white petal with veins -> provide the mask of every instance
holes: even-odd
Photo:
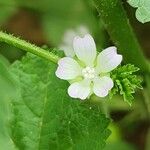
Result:
[[[75,53],[79,59],[85,63],[86,65],[91,67],[92,66],[93,66],[94,61],[96,57],[96,46],[94,40],[91,35],[87,34],[83,37],[84,38],[78,37],[78,36],[74,38],[73,42],[73,46]]]
[[[82,71],[81,71],[82,69],[77,62],[73,59],[69,57],[65,57],[61,59],[60,59],[58,63],[58,67],[56,71],[56,76],[61,79],[68,80],[76,78],[76,77],[81,75]]]
[[[95,79],[94,82],[93,90],[96,95],[100,97],[104,97],[108,95],[109,90],[111,90],[114,85],[112,79],[109,77],[103,76],[105,77],[97,78]]]
[[[100,73],[106,73],[112,71],[114,69],[121,63],[122,59],[122,55],[117,54],[117,50],[116,52],[117,48],[113,46],[108,48],[107,48],[100,53],[97,58],[97,71]]]
[[[68,89],[68,93],[71,97],[76,98],[78,98],[84,100],[90,95],[91,90],[90,86],[90,82],[86,80],[83,80],[79,82],[76,82],[70,85]]]

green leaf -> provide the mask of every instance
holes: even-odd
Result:
[[[14,62],[16,60],[21,58],[21,55],[22,57],[24,53],[25,55],[25,53],[17,48],[4,43],[1,43],[0,46],[0,54],[7,58],[10,62]]]
[[[118,93],[122,95],[124,100],[125,101],[130,105],[132,105],[132,103],[134,99],[133,95],[135,92],[135,91],[137,88],[142,89],[141,82],[142,84],[142,79],[138,76],[133,73],[135,73],[140,70],[138,69],[140,68],[133,66],[135,65],[127,64],[128,65],[121,66],[114,70],[111,74],[111,76],[113,80],[115,85],[114,86],[110,93],[110,98],[114,97],[112,96]]]
[[[18,94],[17,98],[13,100],[14,118],[12,122],[12,127],[13,139],[15,143],[19,149],[30,150],[67,150],[71,149],[76,150],[89,150],[93,149],[96,150],[103,149],[106,140],[110,133],[110,132],[107,128],[109,121],[105,116],[101,114],[99,107],[91,104],[70,98],[67,93],[67,89],[69,85],[67,82],[59,79],[55,76],[55,71],[57,66],[51,63],[31,54],[29,54],[21,60],[23,61],[17,61],[12,65],[11,70],[17,82],[18,88]]]
[[[11,115],[10,114],[10,97],[14,96],[15,92],[14,83],[12,78],[8,71],[6,66],[5,63],[6,62],[3,57],[3,60],[0,59],[0,149],[7,150],[14,150],[16,149],[14,144],[11,138],[10,137],[11,133],[10,132],[9,123]]]
[[[140,22],[145,23],[150,21],[150,0],[128,0],[128,3],[133,7],[137,7],[136,13],[136,17]]]

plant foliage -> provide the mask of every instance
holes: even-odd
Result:
[[[10,102],[10,97],[13,97],[15,95],[14,84],[13,80],[7,69],[7,66],[5,60],[0,59],[0,149],[9,150],[15,150],[15,146],[10,136],[10,129],[8,123],[11,117],[10,108],[9,110]],[[6,93],[7,90],[7,95]]]
[[[10,70],[14,77],[17,83],[17,94],[16,98],[12,101],[13,105],[13,111],[14,115],[12,123],[12,138],[14,142],[18,149],[31,150],[39,149],[40,150],[65,150],[69,149],[78,150],[89,150],[93,149],[96,150],[103,149],[106,140],[110,133],[110,132],[107,128],[109,121],[104,115],[102,115],[98,106],[93,105],[73,99],[68,96],[67,91],[68,83],[62,80],[57,79],[55,75],[56,65],[55,65],[36,56],[31,54],[27,54],[21,61],[17,61],[12,65]]]
[[[118,93],[120,93],[123,97],[124,101],[125,101],[130,105],[131,105],[134,99],[133,94],[134,93],[135,93],[136,88],[142,89],[142,88],[141,84],[142,80],[141,78],[134,74],[135,72],[139,71],[139,68],[134,66],[135,65],[128,64],[127,65],[121,66],[114,70],[111,74],[112,79],[113,79],[115,84],[113,89],[111,90],[110,94],[110,98],[112,98],[112,96]]]
[[[137,8],[136,13],[136,17],[140,22],[145,23],[150,21],[150,0],[128,0],[128,2],[132,7],[136,7]]]

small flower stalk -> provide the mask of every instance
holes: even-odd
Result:
[[[94,40],[90,34],[86,34],[83,38],[76,36],[73,41],[73,49],[75,56],[70,57],[68,56],[60,59],[58,63],[58,67],[56,71],[56,76],[61,79],[66,80],[70,82],[70,85],[68,89],[68,93],[71,97],[76,98],[80,98],[78,99],[84,100],[88,98],[93,94],[94,94],[99,97],[104,97],[108,95],[110,90],[112,89],[114,85],[114,81],[112,80],[110,76],[110,72],[113,70],[121,63],[122,59],[122,55],[117,54],[117,48],[113,46],[105,49],[100,53],[98,54],[96,50],[96,46]]]

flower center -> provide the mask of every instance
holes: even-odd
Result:
[[[83,77],[87,79],[93,79],[95,76],[95,69],[90,67],[87,67],[83,69],[82,72]]]

